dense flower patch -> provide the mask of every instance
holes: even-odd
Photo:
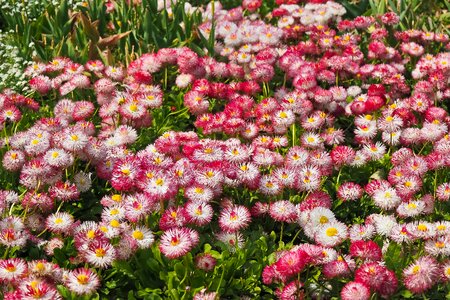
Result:
[[[52,299],[115,295],[116,286],[131,289],[124,279],[139,281],[127,296],[211,299],[233,295],[254,298],[302,299],[309,297],[356,299],[413,297],[417,295],[444,298],[450,274],[450,225],[448,218],[450,148],[448,107],[450,71],[449,37],[444,34],[414,30],[400,31],[395,28],[399,18],[394,13],[344,20],[345,8],[336,2],[297,4],[281,0],[268,16],[258,16],[261,1],[243,1],[241,6],[225,11],[218,1],[205,7],[198,35],[215,40],[213,56],[203,56],[187,47],[165,48],[142,55],[126,65],[90,60],[82,64],[61,56],[49,62],[36,62],[24,71],[34,96],[4,90],[0,95],[0,124],[4,133],[2,167],[16,176],[18,187],[0,191],[0,243],[5,253],[0,261],[0,278],[5,299]],[[158,275],[154,282],[145,282],[145,267]],[[33,110],[34,120],[25,118]]]

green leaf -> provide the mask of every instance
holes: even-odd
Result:
[[[112,265],[115,268],[120,272],[132,279],[136,279],[135,273],[128,262],[124,261],[114,261]]]

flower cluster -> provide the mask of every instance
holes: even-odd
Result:
[[[425,293],[438,283],[446,284],[450,276],[450,223],[443,218],[450,196],[450,182],[446,170],[450,165],[449,117],[446,107],[450,92],[450,60],[448,35],[414,30],[399,31],[394,28],[400,19],[394,13],[342,21],[345,8],[334,2],[300,5],[282,0],[269,16],[277,19],[276,26],[255,18],[262,1],[243,1],[242,6],[226,11],[218,2],[205,8],[204,21],[197,30],[206,38],[214,31],[216,58],[201,55],[188,48],[164,48],[142,55],[127,66],[111,66],[94,59],[82,64],[60,56],[47,63],[36,62],[25,70],[31,88],[45,99],[58,98],[49,116],[40,118],[24,131],[16,131],[23,105],[37,111],[40,107],[35,100],[6,90],[0,96],[0,125],[12,133],[4,139],[3,169],[18,174],[21,194],[10,190],[0,190],[0,245],[7,249],[35,245],[45,252],[45,260],[26,260],[6,257],[0,261],[0,281],[6,285],[8,298],[44,297],[58,299],[57,285],[63,285],[77,295],[92,294],[100,285],[100,277],[95,270],[108,269],[118,260],[128,260],[141,249],[152,248],[169,261],[194,253],[196,271],[213,272],[221,263],[219,256],[200,249],[206,240],[225,253],[238,256],[251,247],[247,241],[253,229],[281,228],[279,247],[262,271],[262,284],[276,287],[275,294],[281,299],[299,299],[324,289],[344,299],[369,299],[374,292],[384,298],[393,297],[401,287],[415,293]],[[135,147],[138,141],[153,124],[153,112],[163,114],[168,92],[158,84],[161,73],[172,72],[171,89],[182,91],[178,109],[191,117],[190,131],[167,131],[142,147]],[[95,220],[79,220],[76,207],[86,202],[88,193],[96,192],[101,184],[106,186],[95,202],[100,210]],[[70,268],[63,268],[50,261],[64,247],[72,247],[75,254],[70,261]],[[393,265],[392,251],[410,246],[420,250]],[[194,299],[214,298],[217,294],[198,289]],[[285,226],[294,238],[286,245]],[[393,36],[400,42],[397,47],[388,42]],[[339,292],[330,284],[345,283]],[[315,271],[314,280],[303,274]],[[299,235],[302,243],[293,244]],[[394,274],[394,266],[403,270]]]

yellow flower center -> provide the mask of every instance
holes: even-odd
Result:
[[[103,248],[99,248],[95,250],[95,255],[98,257],[104,257],[106,253],[106,249],[105,251]]]
[[[329,227],[331,228],[327,228],[326,233],[327,236],[332,237],[337,235],[338,234],[338,230],[334,227]]]
[[[77,279],[78,283],[84,285],[88,283],[89,279],[89,277],[83,274],[79,274],[77,277]]]
[[[328,223],[329,220],[328,219],[326,216],[321,216],[319,220],[320,223],[323,224]]]
[[[115,228],[119,227],[120,226],[120,222],[117,220],[113,219],[112,221],[111,219],[110,225]]]
[[[123,197],[119,194],[116,194],[112,195],[111,199],[116,202],[121,202],[122,198]]]
[[[141,231],[137,230],[135,230],[132,234],[133,238],[134,238],[138,240],[142,240],[144,237],[143,233]]]
[[[424,232],[428,230],[427,226],[423,224],[419,224],[417,227],[418,230]]]

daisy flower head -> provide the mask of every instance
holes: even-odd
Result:
[[[442,264],[442,277],[445,282],[448,282],[450,279],[450,261],[444,261]]]
[[[137,227],[129,231],[130,237],[132,240],[132,242],[136,244],[138,248],[143,249],[149,248],[153,243],[154,241],[154,236],[152,232],[147,228],[143,226],[137,226]]]
[[[406,224],[406,228],[407,230],[413,238],[418,239],[427,239],[432,238],[435,236],[436,232],[436,228],[433,223],[432,223],[425,221],[416,221]]]
[[[400,204],[402,200],[401,199],[398,195],[396,190],[393,188],[389,187],[389,188],[380,189],[374,192],[373,197],[374,203],[381,208],[385,210],[390,210],[395,208]]]
[[[297,212],[294,204],[287,200],[280,200],[278,201],[272,202],[269,206],[269,214],[275,221],[282,222],[293,223],[297,218]]]
[[[353,259],[351,257],[347,256],[345,258],[342,256],[338,256],[336,260],[327,263],[323,265],[323,273],[325,277],[325,278],[330,279],[340,277],[345,277],[349,275],[354,268],[355,263]]]
[[[86,261],[96,267],[101,268],[105,268],[111,265],[116,258],[116,250],[108,241],[98,239],[90,244],[87,250],[83,251],[83,255]]]
[[[287,251],[284,255],[279,258],[275,264],[275,270],[279,273],[282,278],[288,278],[301,272],[304,268],[310,261],[310,257],[305,251],[298,249],[292,249],[294,250]]]
[[[439,185],[436,190],[436,198],[440,201],[449,201],[450,197],[450,183],[446,182]]]
[[[323,148],[323,141],[319,134],[312,132],[304,132],[306,133],[302,134],[301,139],[302,145],[307,148]]]
[[[396,211],[399,216],[399,217],[403,218],[412,217],[418,216],[423,213],[425,208],[425,204],[424,201],[414,200],[407,202],[403,202],[397,207]]]
[[[447,236],[437,236],[437,237],[430,239],[426,240],[424,249],[426,253],[435,257],[439,256],[446,257],[450,254],[450,238]]]
[[[384,155],[386,152],[386,146],[380,142],[376,142],[375,144],[371,143],[367,144],[363,146],[363,150],[367,156],[371,160],[378,160],[384,157]]]
[[[11,149],[6,152],[5,153],[2,160],[2,166],[7,170],[13,172],[20,170],[25,163],[25,154],[23,151],[19,150],[15,150]]]
[[[383,266],[380,262],[366,262],[360,266],[355,272],[355,281],[362,283],[375,290],[380,291],[380,289],[387,278],[387,268]]]
[[[246,228],[249,224],[251,220],[251,215],[249,211],[245,206],[237,205],[233,205],[224,208],[221,212],[219,219],[219,226],[223,231],[232,233],[240,230]]]
[[[172,228],[164,232],[162,236],[161,236],[159,248],[162,253],[167,257],[171,259],[178,258],[185,255],[195,247],[199,240],[199,236],[198,232],[189,228],[184,227],[180,228]]]
[[[353,224],[349,229],[349,237],[351,241],[362,240],[367,240],[372,238],[375,233],[375,226],[371,224]]]
[[[321,182],[322,173],[320,169],[318,167],[311,165],[303,167],[299,170],[299,173],[297,179],[296,188],[302,191],[307,191],[312,192],[318,190],[320,186]]]
[[[350,246],[349,252],[352,257],[359,258],[365,261],[380,261],[382,258],[382,252],[380,247],[376,243],[371,240],[364,241],[362,240],[356,240],[358,241],[353,241]]]
[[[56,233],[70,234],[71,226],[73,225],[74,221],[74,220],[73,216],[68,213],[64,212],[60,212],[49,215],[46,220],[46,227],[50,231]]]
[[[61,300],[62,298],[54,286],[44,279],[36,278],[28,278],[21,283],[18,290],[15,291],[21,291],[21,299],[50,299]],[[5,299],[9,299],[6,296]]]
[[[265,175],[260,178],[259,183],[259,192],[266,195],[276,195],[280,193],[282,191],[283,187],[279,180],[271,175]]]
[[[135,98],[131,98],[124,103],[119,107],[119,113],[125,118],[132,120],[137,120],[143,118],[147,113],[147,108]]]
[[[371,296],[371,294],[370,287],[364,283],[355,281],[351,281],[346,284],[342,289],[340,295],[342,299],[343,300],[369,300]]]
[[[336,221],[319,226],[316,231],[314,238],[317,243],[323,246],[328,247],[333,247],[343,242],[348,236],[348,230],[347,226],[343,223]]]
[[[84,268],[80,268],[70,271],[66,274],[64,282],[68,289],[73,292],[79,295],[89,295],[95,292],[100,285],[100,281],[96,273],[90,269]]]
[[[355,183],[351,182],[346,182],[341,185],[340,185],[338,189],[337,194],[339,198],[345,201],[354,201],[362,197],[364,191],[363,191],[362,187]]]
[[[422,293],[431,288],[438,280],[440,274],[440,270],[439,266],[437,262],[433,257],[429,256],[422,256],[406,268],[403,271],[403,282],[406,288],[412,292],[417,294]]]
[[[212,219],[214,211],[211,205],[205,202],[199,201],[190,201],[186,203],[185,208],[186,216],[187,218],[189,223],[192,223],[198,226],[203,226],[209,223]]]
[[[181,227],[185,226],[187,222],[187,218],[186,213],[184,207],[180,206],[176,206],[178,207],[169,207],[165,210],[160,219],[159,224],[160,229],[165,231],[171,228],[177,227]]]
[[[61,142],[61,146],[66,150],[72,152],[77,152],[83,150],[88,143],[88,139],[87,135],[86,135],[80,131],[72,130],[68,130],[64,131],[63,135],[63,139]]]
[[[317,230],[319,226],[329,224],[337,221],[336,220],[334,213],[329,209],[325,207],[319,207],[321,206],[313,208],[308,212],[307,210],[308,216],[307,221],[308,222],[304,225],[310,227],[313,231]]]
[[[195,264],[196,268],[197,268],[204,271],[209,272],[213,270],[217,262],[217,261],[211,254],[207,253],[200,253],[202,254],[198,254],[195,259]]]
[[[22,259],[18,258],[9,258],[11,259],[6,259],[0,260],[0,280],[5,282],[14,283],[18,280],[26,276],[27,270],[28,270],[26,262]]]
[[[383,236],[387,236],[391,233],[392,229],[397,223],[395,217],[392,215],[373,214],[366,218],[366,224],[372,224],[374,225],[376,229],[376,233]]]
[[[235,252],[237,248],[241,249],[244,245],[244,238],[242,234],[238,232],[232,233],[225,232],[221,232],[216,234],[216,236],[217,240],[225,244],[230,252]]]
[[[73,164],[74,158],[72,154],[68,152],[63,149],[57,148],[52,148],[48,150],[47,150],[45,154],[44,155],[44,161],[49,165],[53,167],[60,168],[66,168]]]
[[[340,166],[344,165],[348,165],[352,163],[356,155],[355,150],[354,150],[348,146],[340,145],[339,145],[332,150],[330,154],[332,160],[335,165]]]

